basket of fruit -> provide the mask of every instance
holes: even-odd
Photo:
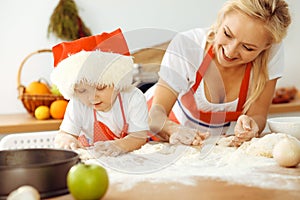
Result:
[[[61,101],[61,100],[66,101],[62,95],[59,92],[55,85],[50,86],[48,82],[44,79],[40,79],[36,81],[31,82],[30,84],[26,86],[22,84],[21,83],[21,73],[24,65],[28,59],[34,55],[36,55],[42,53],[49,53],[53,52],[49,49],[43,49],[31,53],[27,56],[25,58],[22,62],[19,68],[17,78],[18,94],[18,98],[22,101],[23,105],[30,115],[35,116],[35,111],[38,107],[42,106],[47,107],[49,108],[49,119],[50,117],[50,107],[53,102],[58,100]],[[46,118],[48,117],[43,117]]]

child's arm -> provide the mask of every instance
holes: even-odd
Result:
[[[97,142],[94,145],[94,155],[95,157],[106,156],[117,156],[138,149],[147,142],[147,131],[140,131],[138,132],[134,132],[121,139],[107,141],[103,141]]]
[[[124,152],[131,152],[131,151],[139,149],[140,147],[146,143],[147,139],[147,131],[138,131],[140,132],[135,132],[131,133],[125,137],[121,139],[115,140],[115,144],[120,147],[120,148],[124,150]]]

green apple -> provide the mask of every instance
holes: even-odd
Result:
[[[104,168],[98,165],[94,164],[89,164],[79,163],[71,167],[67,175],[67,184],[69,191],[73,197],[77,200],[98,200],[102,198],[105,194],[108,188],[109,182],[109,180],[107,172]]]
[[[51,87],[50,92],[51,90],[51,93],[55,95],[60,96],[61,94],[58,88],[55,84],[52,84]]]

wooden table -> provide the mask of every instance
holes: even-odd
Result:
[[[62,120],[48,119],[50,120],[38,120],[34,118],[34,117],[27,113],[19,113],[15,114],[4,114],[0,115],[0,134],[16,133],[25,132],[32,132],[45,131],[58,130]]]
[[[235,184],[223,181],[210,179],[200,179],[200,178],[196,180],[197,185],[184,185],[184,184],[169,182],[171,183],[155,183],[143,182],[130,189],[125,191],[121,191],[115,186],[110,186],[103,200],[150,200],[170,200],[168,199],[176,200],[180,200],[184,199],[191,200],[197,200],[201,199],[208,200],[231,200],[235,199],[252,200],[296,200],[300,199],[300,190],[290,190],[292,191],[282,190],[266,189]],[[70,195],[71,194],[49,199],[50,200],[73,200],[75,199]],[[300,189],[300,182],[299,187]]]

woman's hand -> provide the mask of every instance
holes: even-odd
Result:
[[[64,149],[75,150],[81,147],[76,137],[64,132],[60,131],[55,137],[54,142],[54,147],[57,148]]]
[[[242,115],[238,118],[237,123],[234,129],[235,136],[232,142],[232,146],[240,146],[243,142],[251,140],[253,137],[257,137],[259,134],[258,135],[259,128],[257,124],[254,119],[246,115]]]
[[[180,144],[197,146],[201,146],[203,142],[209,135],[209,132],[203,133],[198,130],[182,126],[177,124],[173,124],[170,128],[169,126],[170,135],[169,142],[171,144]]]

